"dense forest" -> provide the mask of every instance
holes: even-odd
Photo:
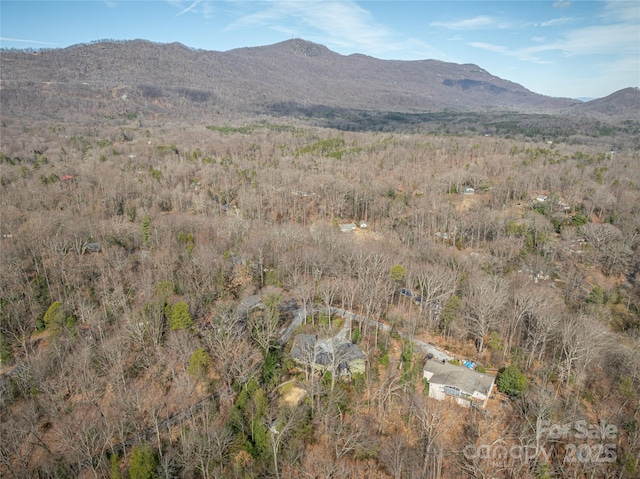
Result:
[[[13,120],[2,116],[0,170],[2,276],[0,280],[0,476],[11,478],[97,477],[278,478],[638,477],[640,470],[640,298],[637,278],[640,225],[640,161],[632,137],[613,145],[597,136],[571,142],[539,137],[407,132],[351,132],[308,125],[298,120],[207,125],[122,118],[102,125]],[[417,341],[431,344],[497,378],[497,387],[484,410],[428,398]],[[328,338],[344,333],[367,356],[365,373],[338,375],[336,369],[301,365],[291,358],[292,339],[281,336],[298,314],[303,320],[293,331]],[[372,320],[351,322],[337,307]],[[260,297],[259,307],[241,307],[253,294]],[[417,303],[399,292],[409,289],[421,296]]]

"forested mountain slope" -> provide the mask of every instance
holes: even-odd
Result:
[[[116,99],[131,108],[156,108],[162,111],[171,107],[182,112],[180,102],[189,104],[189,111],[203,115],[203,107],[245,112],[268,111],[279,103],[291,102],[304,106],[321,106],[363,110],[412,112],[444,110],[471,111],[483,110],[545,112],[578,104],[575,100],[552,98],[532,93],[519,85],[496,77],[475,65],[461,65],[432,60],[416,61],[388,61],[360,55],[342,56],[322,46],[301,40],[292,40],[269,46],[239,49],[226,52],[191,50],[179,44],[162,45],[139,40],[115,43],[105,42],[34,52],[2,51],[3,110],[18,111],[24,102],[43,101],[45,106],[54,110],[45,113],[52,115],[66,105],[81,107],[80,98],[88,105]]]

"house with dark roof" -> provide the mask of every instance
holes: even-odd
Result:
[[[239,304],[237,308],[237,312],[240,317],[246,317],[251,310],[256,309],[263,309],[264,307],[261,298],[257,295],[252,295],[242,300]]]
[[[472,404],[484,408],[491,394],[495,380],[493,376],[476,371],[469,368],[427,358],[423,371],[423,377],[429,382],[429,397],[441,400],[451,397],[459,404],[469,408]]]
[[[304,367],[311,366],[314,370],[335,372],[337,377],[348,376],[354,374],[361,374],[365,372],[366,356],[357,345],[338,337],[321,339],[315,335],[305,334],[300,334],[295,336],[290,355],[295,362]]]

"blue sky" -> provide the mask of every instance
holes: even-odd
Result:
[[[122,1],[0,0],[0,45],[4,48],[56,48],[103,39],[145,39],[162,43],[179,42],[193,48],[222,51],[248,46],[268,45],[292,38],[300,38],[322,44],[341,54],[361,53],[384,59],[414,60],[435,59],[459,63],[474,63],[495,75],[521,84],[530,90],[550,96],[599,98],[629,86],[640,87],[640,1],[521,0],[499,1],[456,0],[442,1],[419,0],[349,1],[306,0],[272,1],[235,0],[229,1],[186,0]]]

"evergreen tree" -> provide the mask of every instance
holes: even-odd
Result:
[[[170,315],[171,327],[172,330],[187,329],[193,329],[193,320],[190,314],[188,305],[185,302],[181,301],[174,305],[171,309]]]
[[[59,332],[62,328],[64,317],[64,313],[62,308],[62,304],[58,301],[53,302],[43,316],[43,321],[46,329],[55,332]]]
[[[131,465],[129,471],[129,479],[154,479],[158,477],[156,471],[158,464],[158,462],[155,454],[148,445],[142,445],[133,448],[131,459]]]
[[[522,397],[528,386],[525,374],[521,372],[518,366],[514,364],[512,364],[501,371],[498,376],[496,383],[498,390],[512,397]]]
[[[191,374],[200,378],[205,378],[212,363],[212,359],[210,355],[202,348],[197,348],[191,356],[189,360],[189,364],[188,371]]]

